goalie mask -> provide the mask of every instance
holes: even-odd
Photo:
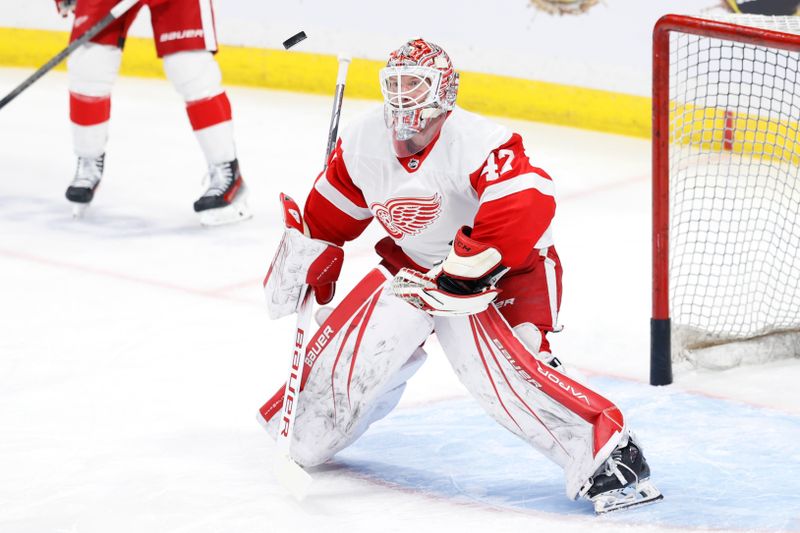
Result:
[[[416,39],[408,42],[391,54],[386,67],[380,71],[381,88],[384,99],[384,114],[387,127],[392,131],[393,144],[396,154],[400,157],[410,156],[423,150],[438,134],[447,115],[454,107],[458,86],[458,77],[447,54],[439,46],[421,39]]]

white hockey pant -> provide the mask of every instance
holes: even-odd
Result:
[[[530,444],[565,470],[567,496],[576,500],[582,487],[627,434],[622,416],[618,409],[606,399],[534,357],[534,353],[522,343],[494,306],[485,311],[468,317],[435,317],[435,329],[439,340],[458,377],[489,415],[506,428]]]

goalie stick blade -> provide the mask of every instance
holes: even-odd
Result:
[[[311,476],[296,463],[282,453],[273,459],[273,473],[284,488],[298,501],[302,501],[307,495],[313,480]]]
[[[595,514],[599,515],[615,511],[628,509],[634,507],[655,503],[663,499],[661,492],[648,480],[644,480],[633,486],[627,487],[623,489],[598,495],[591,499],[594,506]]]
[[[313,480],[313,478],[299,465],[290,458],[287,454],[280,450],[276,442],[269,437],[267,437],[268,456],[272,473],[279,483],[298,501],[302,501],[307,495]],[[257,415],[257,419],[260,425],[266,429],[266,423],[260,411]]]

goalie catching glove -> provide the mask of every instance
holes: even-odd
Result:
[[[275,319],[295,313],[299,307],[303,290],[306,285],[313,288],[317,302],[322,305],[330,302],[334,296],[335,283],[339,276],[344,256],[342,248],[326,242],[309,237],[301,216],[299,206],[288,196],[281,193],[280,198],[283,210],[285,229],[283,237],[263,283],[268,310],[270,318]]]
[[[401,269],[392,281],[392,291],[395,296],[432,315],[451,316],[469,315],[484,311],[494,300],[500,291],[495,288],[495,283],[508,269],[500,264],[501,254],[496,248],[470,238],[471,228],[464,226],[456,234],[451,251],[445,261],[427,273],[405,268]]]

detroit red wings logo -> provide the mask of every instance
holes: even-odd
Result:
[[[407,235],[412,236],[420,233],[434,222],[440,216],[441,198],[438,193],[432,196],[421,198],[407,197],[395,198],[387,201],[385,205],[377,202],[369,205],[375,216],[393,238],[400,239]]]

